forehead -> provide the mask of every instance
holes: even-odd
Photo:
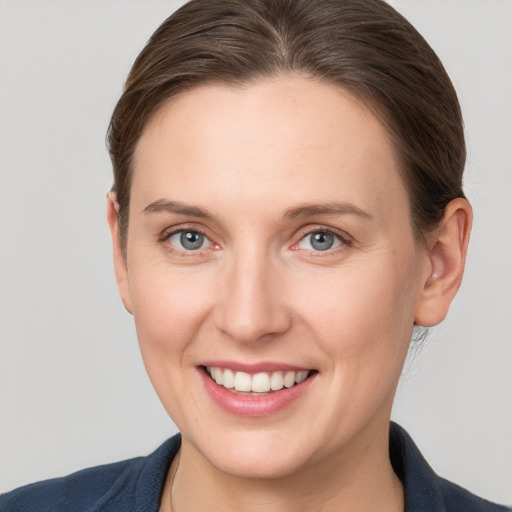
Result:
[[[156,199],[155,194],[177,196],[182,201],[209,202],[213,194],[220,200],[238,199],[248,205],[258,201],[283,201],[283,191],[289,201],[336,200],[349,199],[365,209],[390,206],[382,198],[405,193],[395,156],[385,128],[367,107],[345,90],[323,82],[294,76],[282,76],[268,79],[238,88],[215,84],[198,87],[175,97],[155,115],[147,125],[136,150],[132,194],[134,200],[148,203]]]

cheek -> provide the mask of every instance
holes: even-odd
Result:
[[[156,392],[169,415],[180,428],[184,425],[185,418],[193,422],[200,421],[190,404],[190,397],[182,391],[191,388],[193,375],[190,371],[192,348],[201,336],[199,332],[203,327],[207,316],[214,283],[199,272],[191,273],[170,272],[168,266],[133,266],[136,270],[130,277],[130,285],[133,304],[133,312],[141,354],[148,375]]]
[[[369,364],[370,360],[376,365],[387,364],[395,370],[400,365],[407,351],[413,326],[416,294],[415,275],[415,264],[413,258],[391,258],[362,264],[356,264],[336,269],[322,279],[300,279],[295,290],[290,293],[297,298],[297,310],[301,312],[303,322],[316,332],[315,338],[329,357],[332,365],[349,365],[355,369],[354,362],[360,361],[363,366]]]
[[[130,277],[130,291],[133,303],[133,312],[142,354],[149,373],[151,364],[163,363],[174,366],[183,363],[182,358],[187,347],[196,337],[208,313],[212,290],[215,289],[213,279],[204,272],[185,272],[170,268],[169,265],[139,266],[133,265],[136,269]]]

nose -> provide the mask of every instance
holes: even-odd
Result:
[[[216,326],[225,335],[239,343],[251,343],[269,341],[286,332],[290,329],[292,322],[292,316],[287,304],[283,283],[282,274],[276,266],[262,255],[245,255],[233,259],[229,267],[219,278],[219,300],[216,307],[215,316]]]

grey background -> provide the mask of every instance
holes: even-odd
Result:
[[[139,355],[133,324],[118,298],[111,263],[110,242],[104,217],[105,195],[111,184],[111,168],[103,143],[108,120],[131,63],[155,27],[181,2],[157,0],[4,0],[0,2],[1,66],[0,287],[0,492],[39,479],[65,474],[83,467],[148,453],[175,431],[149,384]],[[436,472],[490,499],[512,503],[512,345],[510,341],[510,318],[512,314],[512,30],[512,2],[508,0],[396,0],[392,4],[413,22],[440,55],[459,92],[465,116],[469,151],[465,188],[476,212],[475,224],[465,281],[448,319],[432,333],[422,352],[406,364],[393,417],[408,429]]]

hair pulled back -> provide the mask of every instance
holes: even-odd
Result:
[[[463,196],[462,179],[466,153],[461,112],[454,88],[438,57],[414,27],[390,6],[381,0],[192,0],[172,14],[153,34],[131,69],[123,93],[114,110],[108,130],[107,140],[114,171],[114,189],[119,205],[119,229],[121,246],[126,249],[129,208],[135,149],[144,129],[156,111],[177,94],[196,86],[211,83],[243,85],[255,80],[288,72],[295,72],[339,86],[355,95],[374,111],[386,127],[400,162],[400,171],[410,198],[411,219],[417,236],[436,227],[441,219],[448,201]]]

